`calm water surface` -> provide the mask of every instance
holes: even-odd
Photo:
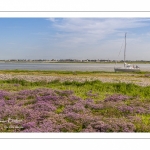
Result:
[[[106,64],[90,63],[0,63],[0,70],[12,70],[16,69],[25,70],[54,70],[71,71],[114,71],[115,64]],[[141,71],[150,71],[150,64],[137,64],[141,69]],[[124,65],[122,64],[117,64],[116,67],[121,67]]]

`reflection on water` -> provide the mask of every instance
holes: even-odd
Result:
[[[0,63],[0,70],[12,70],[16,69],[25,70],[54,70],[71,71],[114,71],[114,67],[123,67],[123,64],[116,64],[118,65],[112,64],[107,64],[91,63]],[[150,71],[150,64],[137,64],[141,69],[141,71]]]

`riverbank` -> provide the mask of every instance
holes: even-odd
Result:
[[[11,79],[25,80],[30,82],[34,82],[43,81],[50,82],[56,80],[60,81],[61,82],[70,81],[74,81],[81,82],[98,80],[105,83],[105,82],[114,83],[132,83],[141,86],[150,86],[150,74],[149,72],[137,73],[123,73],[105,72],[84,72],[60,71],[37,71],[13,70],[7,70],[3,71],[0,71],[0,80],[13,80]]]

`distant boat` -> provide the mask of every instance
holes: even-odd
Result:
[[[124,55],[124,67],[114,67],[114,71],[116,72],[120,72],[118,71],[123,72],[139,72],[140,70],[140,69],[137,65],[135,66],[133,65],[132,67],[131,64],[127,64],[125,61],[126,57],[125,58],[126,54],[126,32],[125,34],[125,42]]]

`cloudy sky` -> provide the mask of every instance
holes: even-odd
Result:
[[[124,41],[124,37],[126,31],[127,33],[127,37],[126,56],[128,60],[150,60],[150,18],[0,18],[0,59],[112,59],[114,60],[123,59]]]

